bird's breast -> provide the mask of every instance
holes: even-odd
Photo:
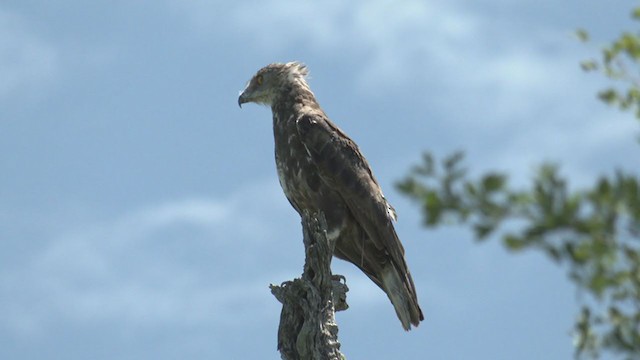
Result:
[[[332,195],[326,193],[328,190],[322,181],[315,165],[309,155],[304,145],[300,140],[294,120],[290,117],[284,121],[280,121],[280,117],[274,117],[275,156],[277,172],[281,186],[286,196],[292,204],[299,212],[305,209],[312,210],[317,209],[324,200]]]
[[[306,153],[299,153],[297,150],[287,149],[283,152],[276,152],[276,165],[279,181],[286,196],[300,210],[307,208],[313,203],[319,195],[318,192],[320,190],[318,185],[320,180]]]

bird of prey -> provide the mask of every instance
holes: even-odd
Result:
[[[329,119],[319,105],[306,80],[308,70],[304,64],[296,62],[270,64],[259,70],[248,83],[238,98],[239,105],[251,102],[270,106],[272,110],[276,165],[280,184],[289,202],[301,216],[305,210],[325,213],[327,228],[327,236],[336,241],[334,256],[352,263],[362,270],[367,276],[387,294],[405,331],[418,324],[424,318],[417,300],[415,287],[404,256],[404,249],[395,231],[393,223],[396,219],[395,210],[386,200],[366,160],[355,143]]]

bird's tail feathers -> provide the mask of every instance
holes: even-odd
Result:
[[[424,319],[423,315],[418,303],[414,285],[411,276],[408,271],[404,277],[393,263],[389,263],[382,271],[382,284],[385,291],[395,309],[396,313],[402,324],[403,328],[407,331],[411,330],[411,325],[418,326],[420,321]]]

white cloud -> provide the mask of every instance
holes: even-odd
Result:
[[[225,7],[209,2],[171,2],[198,25],[198,31],[234,38],[277,58],[284,50],[299,47],[333,60],[357,61],[353,74],[357,90],[371,98],[385,98],[397,88],[411,96],[424,93],[423,102],[415,105],[426,112],[446,114],[447,127],[458,135],[459,146],[482,152],[487,166],[507,168],[523,180],[529,178],[533,165],[548,159],[575,164],[568,170],[580,178],[589,178],[606,166],[592,162],[604,152],[621,153],[635,148],[632,135],[637,124],[627,119],[609,120],[620,116],[600,105],[593,95],[606,84],[598,75],[582,73],[578,65],[580,61],[593,55],[598,49],[589,49],[572,36],[572,24],[559,24],[543,18],[522,17],[518,22],[480,7],[467,7],[457,2],[373,0],[375,1],[304,3],[285,1],[242,1]],[[434,126],[424,125],[425,134],[429,134]],[[212,21],[214,11],[223,21]],[[514,7],[506,7],[505,12],[514,11]]]
[[[336,0],[318,3],[304,3],[288,1],[243,1],[225,6],[215,2],[170,2],[171,6],[179,9],[198,31],[224,37],[240,37],[242,42],[265,53],[272,53],[275,60],[284,50],[295,46],[309,50],[324,58],[339,59],[357,59],[354,74],[358,90],[370,96],[381,96],[388,93],[388,86],[412,85],[408,92],[417,84],[425,84],[419,88],[429,97],[445,86],[440,92],[450,96],[452,91],[461,98],[442,101],[454,107],[471,99],[466,98],[480,95],[493,110],[494,121],[510,121],[517,112],[531,112],[538,104],[538,100],[564,95],[581,81],[577,64],[585,53],[577,52],[577,40],[570,38],[569,30],[552,28],[524,33],[522,28],[504,21],[497,27],[495,18],[455,3],[413,0],[400,2],[387,0],[345,2]]]
[[[34,336],[49,330],[50,323],[56,321],[86,323],[117,321],[124,327],[145,327],[168,323],[184,326],[212,323],[237,323],[238,318],[273,316],[278,312],[265,312],[271,306],[278,307],[266,288],[270,282],[285,280],[277,278],[287,266],[270,264],[270,245],[265,239],[282,236],[278,229],[283,224],[273,220],[278,217],[288,220],[289,216],[282,216],[285,203],[273,200],[282,196],[276,184],[270,181],[243,188],[226,199],[186,199],[163,203],[127,213],[115,219],[100,221],[53,234],[45,246],[36,253],[30,261],[19,268],[4,268],[0,278],[0,291],[3,295],[0,317],[7,319],[3,325],[18,336]],[[246,268],[244,264],[260,265],[261,261],[270,265],[270,272],[250,273],[258,267]],[[256,301],[265,303],[256,307]]]
[[[24,19],[16,14],[0,9],[0,100],[28,89],[32,90],[40,87],[55,76],[57,71],[58,54],[55,48],[44,40],[33,33]]]
[[[219,3],[206,1],[186,2],[169,1],[169,5],[182,13],[197,31],[217,36],[240,37],[242,42],[268,53],[277,54],[295,44],[302,48],[311,50],[326,58],[339,58],[356,54],[361,61],[358,77],[362,83],[362,89],[387,82],[405,81],[416,76],[424,76],[428,73],[424,61],[431,63],[435,59],[444,62],[458,55],[453,50],[465,39],[476,32],[478,24],[473,15],[440,2],[415,0],[401,2],[385,0],[348,2],[334,0],[322,2],[267,1],[243,1],[223,6]]]

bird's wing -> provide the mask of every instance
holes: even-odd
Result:
[[[317,168],[322,180],[341,195],[354,217],[364,229],[377,248],[386,250],[394,261],[395,265],[406,272],[407,267],[404,258],[404,250],[396,234],[392,223],[395,218],[395,212],[385,199],[379,185],[376,181],[366,160],[354,142],[336,126],[323,115],[317,114],[301,115],[297,120],[297,129],[301,140]]]

